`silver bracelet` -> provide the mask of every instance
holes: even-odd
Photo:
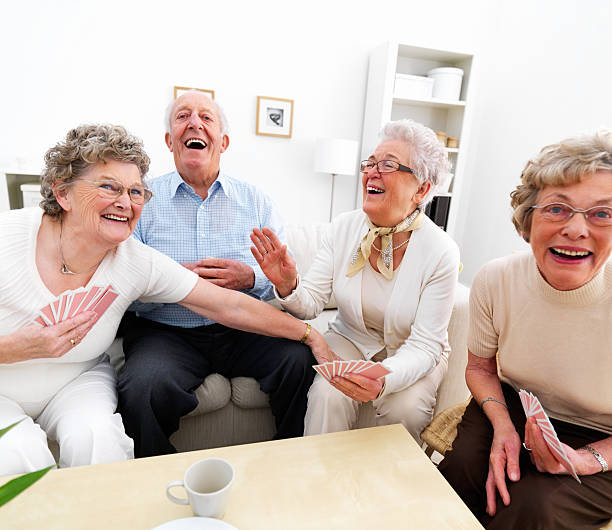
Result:
[[[508,409],[507,405],[503,402],[495,398],[491,397],[487,397],[481,401],[480,404],[480,408],[482,409],[484,404],[489,401],[492,401],[498,403],[502,405],[508,410]]]
[[[606,460],[597,450],[592,447],[586,444],[583,448],[592,454],[601,466],[602,468],[602,472],[607,472],[608,470],[608,464]]]

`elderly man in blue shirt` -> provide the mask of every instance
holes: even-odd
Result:
[[[310,366],[316,363],[308,347],[298,342],[262,336],[231,329],[206,319],[176,304],[139,304],[134,306],[136,313],[128,313],[122,324],[125,365],[118,378],[119,404],[127,434],[133,438],[137,458],[176,452],[168,437],[178,429],[180,418],[198,406],[194,391],[210,373],[218,373],[227,377],[247,376],[257,379],[262,390],[269,394],[271,408],[276,420],[277,438],[301,436],[309,388],[315,374]],[[251,254],[249,236],[253,227],[269,227],[280,234],[284,233],[282,222],[270,198],[253,186],[223,174],[219,170],[220,157],[229,145],[227,121],[220,107],[200,91],[187,91],[168,107],[166,143],[173,155],[177,170],[148,182],[154,195],[143,211],[134,234],[140,240],[166,254],[201,276],[222,287],[243,291],[262,299],[272,298],[272,287]]]

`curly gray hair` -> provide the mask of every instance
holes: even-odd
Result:
[[[45,167],[42,174],[41,183],[41,194],[43,198],[40,205],[46,214],[59,220],[63,215],[64,211],[56,199],[53,186],[68,186],[78,179],[92,166],[110,159],[135,164],[138,168],[141,178],[145,176],[149,168],[150,160],[144,149],[142,140],[128,133],[123,126],[103,124],[101,125],[82,125],[70,130],[67,134],[65,140],[58,143],[47,151],[45,155]]]
[[[593,134],[571,137],[554,144],[544,147],[536,157],[528,161],[521,175],[522,184],[518,185],[511,193],[511,205],[514,210],[512,220],[517,232],[524,237],[528,237],[530,233],[533,207],[536,203],[538,194],[541,190],[549,186],[567,186],[581,181],[584,176],[600,171],[612,171],[612,131],[601,128]]]
[[[415,177],[421,185],[428,182],[431,184],[431,189],[424,201],[419,205],[422,207],[432,200],[436,191],[450,176],[450,165],[447,152],[445,148],[431,129],[411,119],[403,119],[395,121],[388,122],[379,133],[380,141],[397,140],[405,142],[410,146],[411,154],[410,166],[415,172]]]

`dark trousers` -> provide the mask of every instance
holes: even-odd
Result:
[[[513,529],[528,530],[532,529],[561,530],[597,529],[606,524],[612,515],[612,472],[581,476],[581,485],[570,475],[555,475],[538,472],[525,450],[521,450],[519,466],[521,477],[517,483],[506,480],[511,501],[509,506],[504,506],[498,493],[496,503],[496,514],[493,518],[486,514],[486,502],[485,483],[488,475],[490,449],[493,437],[493,430],[489,421],[474,399],[468,406],[461,422],[452,449],[440,464],[439,470],[483,525],[488,529],[508,530]],[[550,419],[560,440],[575,449],[608,437],[606,433]],[[526,420],[518,394],[511,386],[503,383],[502,387],[511,418],[520,437],[524,441],[524,429]]]
[[[156,323],[127,312],[121,324],[125,364],[118,377],[119,407],[127,434],[134,439],[135,457],[143,457],[177,452],[168,439],[178,428],[180,418],[198,406],[195,391],[209,374],[218,373],[228,378],[242,376],[255,378],[259,382],[261,390],[269,395],[272,412],[275,418],[278,438],[302,436],[307,402],[307,393],[315,375],[312,365],[316,363],[309,347],[298,342],[280,338],[273,338],[240,331],[217,324],[192,328],[182,328]]]

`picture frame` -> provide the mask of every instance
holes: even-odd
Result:
[[[289,99],[261,96],[257,96],[257,108],[256,135],[291,138],[292,134],[294,101]]]
[[[174,86],[174,99],[175,99],[184,93],[190,90],[196,90],[205,93],[210,99],[214,100],[215,96],[214,90],[205,89],[194,87]]]

